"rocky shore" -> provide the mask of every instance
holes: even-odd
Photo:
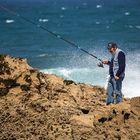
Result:
[[[19,58],[15,58],[8,56],[0,56],[0,140],[140,140],[140,97],[136,97],[131,99],[124,99],[123,103],[115,105],[106,106],[105,101],[106,94],[103,88],[98,86],[88,85],[81,83],[76,83],[73,81],[63,79],[54,75],[46,74],[42,73],[28,65],[26,59]]]

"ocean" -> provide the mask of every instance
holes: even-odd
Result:
[[[126,53],[126,75],[123,84],[123,93],[125,97],[132,97],[140,95],[140,24],[140,0],[124,0],[126,1],[118,0],[29,0],[0,0],[0,4],[14,11],[32,21],[47,28],[48,29],[75,43],[84,49],[102,59],[111,59],[111,56],[106,48],[108,42],[112,41],[117,43],[119,47]],[[88,84],[104,86],[108,72],[108,66],[101,68],[97,66],[98,60],[75,48],[70,45],[35,26],[25,21],[20,18],[9,13],[0,8],[0,53],[8,54],[15,57],[20,57],[27,58],[30,65],[37,68],[41,71],[46,73],[55,74],[69,80],[73,80],[79,83],[86,83]]]

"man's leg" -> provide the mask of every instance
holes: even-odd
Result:
[[[114,98],[113,93],[114,89],[113,85],[112,78],[111,78],[108,83],[107,90],[107,96],[106,105],[108,105],[112,103],[114,103]]]
[[[122,102],[122,79],[118,79],[120,80],[115,80],[116,85],[115,89],[116,99],[116,103]]]

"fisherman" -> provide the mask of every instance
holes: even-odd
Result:
[[[126,67],[125,60],[125,54],[122,50],[118,48],[116,43],[112,42],[109,42],[107,48],[108,50],[112,55],[111,61],[107,60],[103,60],[102,63],[105,64],[109,65],[109,78],[107,87],[106,91],[107,89],[107,96],[106,105],[107,105],[111,104],[116,103],[116,104],[122,102],[122,82],[125,76],[125,65]],[[115,98],[116,102],[114,100]]]

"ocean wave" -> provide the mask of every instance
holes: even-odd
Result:
[[[98,25],[101,23],[98,21],[94,22]]]
[[[125,96],[127,97],[131,97],[140,96],[140,91],[139,93],[140,86],[139,88],[140,78],[140,58],[139,60],[140,56],[140,50],[135,50],[137,51],[129,52],[128,52],[126,56],[127,58],[125,59],[127,59],[126,63],[127,61],[126,65],[127,63],[126,68],[126,74],[123,85],[123,91]]]
[[[44,57],[48,54],[41,54],[36,57]]]
[[[134,27],[138,28],[136,29],[140,29],[140,25],[138,25]]]
[[[127,16],[131,15],[130,14],[130,12],[125,12],[124,14]]]
[[[61,10],[67,10],[67,8],[65,7],[61,7]]]
[[[41,19],[40,17],[39,22],[48,22],[50,20],[48,19]]]
[[[7,19],[5,22],[9,24],[10,23],[16,22],[15,21],[11,19]]]
[[[108,74],[108,67],[106,67],[103,69],[96,67],[94,68],[96,69],[88,68],[63,68],[45,69],[44,69],[40,71],[46,73],[50,74],[54,74],[58,76],[63,77],[65,79],[71,80],[82,83],[90,84],[95,85],[99,85],[103,87],[105,87],[106,81],[106,77]],[[130,64],[128,64],[126,72],[126,74],[125,78],[123,82],[123,89],[122,91],[124,96],[127,97],[132,98],[130,97],[140,96],[139,91],[140,75],[139,71],[139,67],[134,70],[133,66],[130,66]]]
[[[48,57],[52,56],[52,54],[48,54],[44,53],[46,54],[40,54],[35,57],[44,57],[48,56]]]
[[[128,26],[129,28],[133,28],[133,26],[131,25]]]
[[[140,96],[140,90],[139,92],[140,88],[139,86],[140,80],[140,76],[139,69],[135,69],[135,70],[130,68],[130,70],[129,68],[126,72],[126,76],[124,80],[123,88],[123,92],[126,97],[131,97]]]
[[[96,5],[96,8],[102,8],[102,5]]]
[[[106,75],[105,77],[102,71],[101,73],[102,69],[101,68],[97,69],[85,68],[57,68],[53,69],[44,69],[40,71],[45,73],[52,74],[57,74],[55,75],[60,76],[66,79],[73,80],[77,82],[79,82],[98,85],[104,86],[103,78],[105,81],[106,77]],[[101,71],[98,70],[100,69]]]

